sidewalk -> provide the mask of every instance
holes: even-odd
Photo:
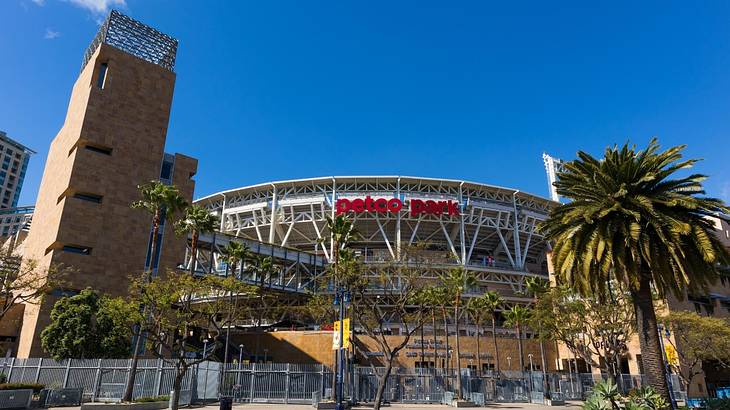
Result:
[[[486,408],[498,410],[515,410],[519,409],[532,410],[579,410],[582,404],[582,401],[568,401],[565,406],[546,406],[537,404],[521,403],[491,403],[481,408]],[[239,404],[233,404],[233,409],[244,410],[250,409],[255,410],[275,410],[296,409],[303,410],[314,408],[310,405],[296,404],[265,404],[261,403],[247,404]],[[445,410],[452,407],[440,404],[412,404],[395,403],[381,408],[385,409],[422,410]],[[372,406],[355,406],[353,410],[372,410]],[[218,404],[198,408],[208,410],[218,410]]]

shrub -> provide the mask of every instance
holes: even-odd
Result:
[[[650,387],[644,387],[630,392],[629,397],[625,398],[619,393],[616,385],[609,380],[600,382],[595,385],[592,393],[587,399],[583,406],[583,410],[607,410],[612,409],[635,410],[658,410],[665,409],[668,405],[665,400]],[[730,410],[730,409],[718,409],[712,410]]]
[[[32,389],[35,393],[39,393],[45,386],[45,385],[37,383],[2,383],[0,386],[0,390],[11,390]]]
[[[707,399],[705,403],[705,407],[709,410],[730,410],[730,398],[710,398],[712,399]]]
[[[161,395],[163,396],[149,397],[140,397],[136,399],[133,400],[133,402],[138,403],[154,402],[165,401],[165,402],[169,401],[169,396],[165,395]]]
[[[7,375],[4,373],[0,373],[0,384],[3,384],[7,383]]]

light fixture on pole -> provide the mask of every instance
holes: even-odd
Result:
[[[662,356],[664,363],[665,377],[666,377],[669,393],[671,409],[676,410],[677,406],[674,395],[673,382],[671,375],[671,370],[667,354],[664,339],[664,335],[668,340],[671,335],[669,327],[658,324],[658,329],[661,351],[662,349]]]
[[[163,343],[164,343],[166,334],[163,330],[163,332],[160,332],[159,337],[160,342],[159,343],[159,348],[158,355],[161,359],[162,355]]]

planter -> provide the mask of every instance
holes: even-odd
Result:
[[[561,406],[565,405],[565,401],[564,400],[552,399],[546,398],[544,404],[544,405],[549,406]]]
[[[478,407],[474,402],[463,400],[453,400],[451,404],[452,407],[462,408],[467,407]]]
[[[30,408],[31,401],[33,396],[33,389],[22,389],[20,390],[4,390],[0,391],[0,409],[25,408]]]
[[[81,410],[158,410],[168,408],[169,403],[166,401],[157,401],[155,402],[131,403],[83,403],[81,406]]]

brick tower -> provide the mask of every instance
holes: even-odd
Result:
[[[140,198],[136,185],[157,179],[176,185],[188,200],[192,199],[197,160],[180,154],[165,154],[164,149],[175,81],[174,65],[177,46],[177,40],[113,10],[85,53],[81,71],[72,91],[65,122],[51,144],[36,204],[31,231],[26,241],[24,258],[36,260],[42,269],[58,263],[76,270],[68,282],[72,293],[88,287],[113,296],[127,293],[129,275],[144,270],[151,233],[151,217],[143,211],[130,209],[130,203]],[[39,305],[25,305],[17,357],[37,357],[43,354],[39,334],[48,323],[50,310],[63,292],[56,290]],[[174,235],[168,223],[159,239],[163,243],[159,261],[160,269],[177,266],[184,258],[185,240]]]

